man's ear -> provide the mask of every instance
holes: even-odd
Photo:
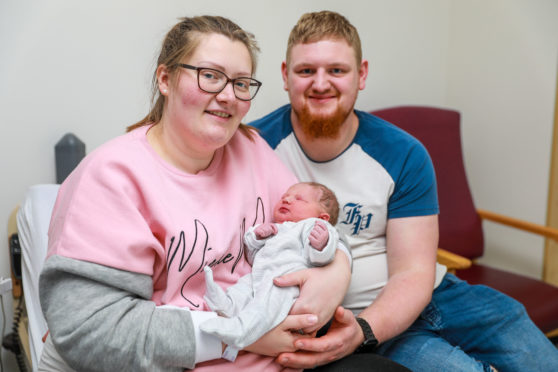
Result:
[[[319,216],[318,217],[318,218],[329,222],[330,218],[330,215],[328,213],[324,212],[322,214],[321,212]]]
[[[170,78],[169,74],[168,69],[165,65],[159,65],[156,71],[158,86],[161,95],[166,96],[168,96],[168,94],[170,86]]]
[[[287,91],[288,91],[288,70],[287,65],[285,61],[283,61],[281,65],[281,71],[284,83],[284,90]]]
[[[368,61],[363,59],[361,62],[359,70],[359,90],[363,90],[365,87],[365,85],[369,69],[369,65]]]

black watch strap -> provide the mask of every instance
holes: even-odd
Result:
[[[363,332],[364,336],[364,340],[362,344],[355,350],[355,353],[361,353],[373,351],[378,345],[378,341],[373,333],[371,328],[369,324],[364,318],[356,317],[356,319]]]

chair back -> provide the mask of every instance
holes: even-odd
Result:
[[[460,255],[473,259],[482,256],[484,247],[481,221],[476,211],[468,183],[463,162],[460,129],[460,113],[453,110],[419,106],[400,106],[391,108],[372,111],[372,114],[396,125],[418,139],[427,149],[432,159],[436,174],[440,209],[439,222],[440,236],[439,247]]]

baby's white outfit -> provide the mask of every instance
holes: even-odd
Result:
[[[202,331],[217,336],[226,344],[239,350],[253,343],[284,320],[299,293],[299,286],[280,287],[274,286],[273,279],[282,275],[314,266],[324,266],[333,260],[339,238],[337,231],[332,225],[324,221],[328,229],[329,237],[327,244],[321,252],[310,246],[308,237],[318,218],[310,218],[297,222],[285,222],[277,225],[278,233],[265,239],[257,240],[254,231],[255,227],[250,228],[245,234],[246,258],[252,265],[252,272],[240,278],[238,282],[228,288],[226,292],[214,282],[210,267],[204,267],[206,278],[206,294],[204,298],[211,309],[224,316],[207,320],[200,325]]]

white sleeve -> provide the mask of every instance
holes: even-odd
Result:
[[[314,228],[315,224],[318,219],[314,218],[298,223],[304,223],[304,248],[309,261],[313,266],[322,266],[331,262],[334,258],[339,239],[337,231],[329,222],[320,220],[320,221],[324,223],[327,229],[328,235],[328,240],[326,246],[320,251],[312,247],[309,240],[310,234]]]
[[[245,257],[247,261],[250,265],[253,265],[253,261],[256,254],[265,244],[268,238],[262,239],[257,239],[254,231],[260,224],[249,228],[244,236],[245,250]]]

